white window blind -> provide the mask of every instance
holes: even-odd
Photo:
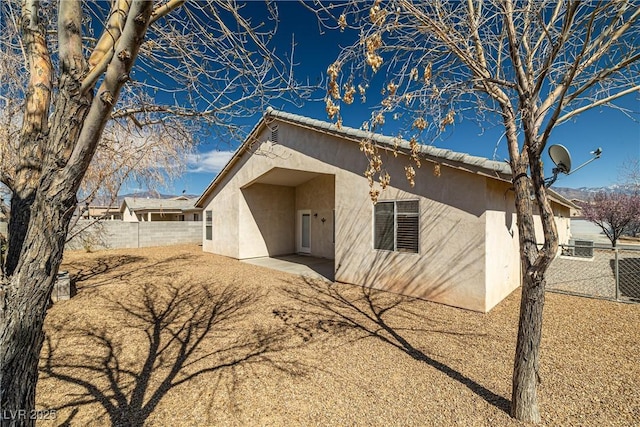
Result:
[[[205,212],[206,218],[205,228],[206,232],[206,240],[212,240],[212,211],[207,211]]]

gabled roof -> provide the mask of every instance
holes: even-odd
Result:
[[[195,203],[195,207],[202,207],[205,200],[238,160],[245,152],[268,123],[277,120],[352,141],[357,142],[367,139],[371,140],[381,147],[406,153],[411,153],[410,143],[404,139],[377,134],[372,132],[343,126],[338,127],[336,124],[278,110],[268,107],[261,119],[254,127],[245,140],[238,148],[225,166],[209,185]],[[465,169],[504,181],[511,181],[511,169],[509,163],[492,160],[486,158],[439,148],[428,145],[420,145],[421,158],[430,159],[448,166]],[[551,198],[559,203],[574,207],[572,203],[555,192],[549,190]]]
[[[195,207],[196,198],[189,199],[182,196],[177,198],[167,199],[146,198],[128,197],[124,197],[120,211],[124,211],[125,205],[130,209],[136,212],[147,211],[180,212],[185,211],[198,210],[199,208]]]

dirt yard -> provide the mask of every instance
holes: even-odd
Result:
[[[70,271],[79,291],[71,300],[58,303],[48,313],[37,395],[38,409],[55,410],[56,421],[41,421],[40,426],[109,426],[508,426],[519,425],[508,416],[519,301],[518,290],[488,314],[475,313],[423,301],[346,285],[316,282],[202,252],[198,245],[67,254],[63,268]],[[547,294],[541,364],[542,378],[539,394],[544,426],[628,426],[640,424],[640,306],[554,294]]]

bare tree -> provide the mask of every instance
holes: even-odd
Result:
[[[640,197],[640,158],[630,158],[623,162],[620,172],[620,177],[619,179],[624,188],[629,190],[635,197]],[[631,222],[627,228],[627,232],[634,237],[640,237],[640,216]]]
[[[629,158],[623,162],[619,170],[619,176],[618,180],[620,184],[627,188],[634,194],[640,194],[640,158]]]
[[[233,118],[252,115],[275,97],[287,97],[302,89],[293,82],[289,61],[279,60],[270,44],[278,24],[276,4],[270,1],[262,6],[264,20],[254,22],[247,18],[243,6],[233,1],[136,0],[72,1],[7,0],[0,3],[0,65],[8,78],[17,78],[23,85],[8,85],[4,77],[0,84],[0,126],[2,164],[0,179],[11,191],[11,209],[6,257],[0,292],[0,406],[3,414],[29,414],[34,408],[38,360],[43,341],[42,327],[54,280],[59,267],[71,217],[76,205],[76,195],[93,159],[110,155],[102,151],[106,144],[120,155],[126,150],[135,150],[151,132],[174,132],[204,123],[212,128],[233,131]],[[108,140],[119,132],[104,131],[120,127],[139,128],[138,138]],[[3,417],[0,425],[33,425],[34,421],[21,416]],[[9,151],[18,155],[5,157]],[[253,10],[261,5],[249,4]]]
[[[354,32],[359,35],[357,43],[344,49],[328,70],[327,113],[341,122],[341,108],[359,98],[372,98],[376,106],[366,127],[370,129],[395,119],[403,126],[413,146],[430,142],[458,120],[473,119],[483,127],[498,125],[503,129],[513,178],[522,266],[522,297],[517,345],[514,365],[511,413],[518,420],[540,422],[536,391],[540,379],[539,358],[546,271],[557,251],[558,235],[546,188],[541,155],[555,127],[589,109],[600,106],[616,107],[614,100],[640,90],[638,3],[633,1],[610,2],[481,0],[416,2],[407,0],[377,1],[371,2],[350,1],[326,3],[316,2],[312,7],[325,27]],[[364,144],[363,150],[371,162],[367,171],[374,200],[390,179],[377,146]],[[534,212],[539,212],[544,232],[543,246],[538,249],[534,227]],[[420,161],[415,149],[414,164],[406,166],[407,177],[412,183]]]

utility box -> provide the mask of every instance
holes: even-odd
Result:
[[[65,300],[69,300],[71,296],[71,285],[69,273],[66,271],[60,271],[57,276],[57,280],[56,281],[51,295],[51,299],[54,303],[58,301]]]
[[[589,258],[593,258],[594,248],[594,242],[587,240],[574,240],[574,256],[578,257]]]

